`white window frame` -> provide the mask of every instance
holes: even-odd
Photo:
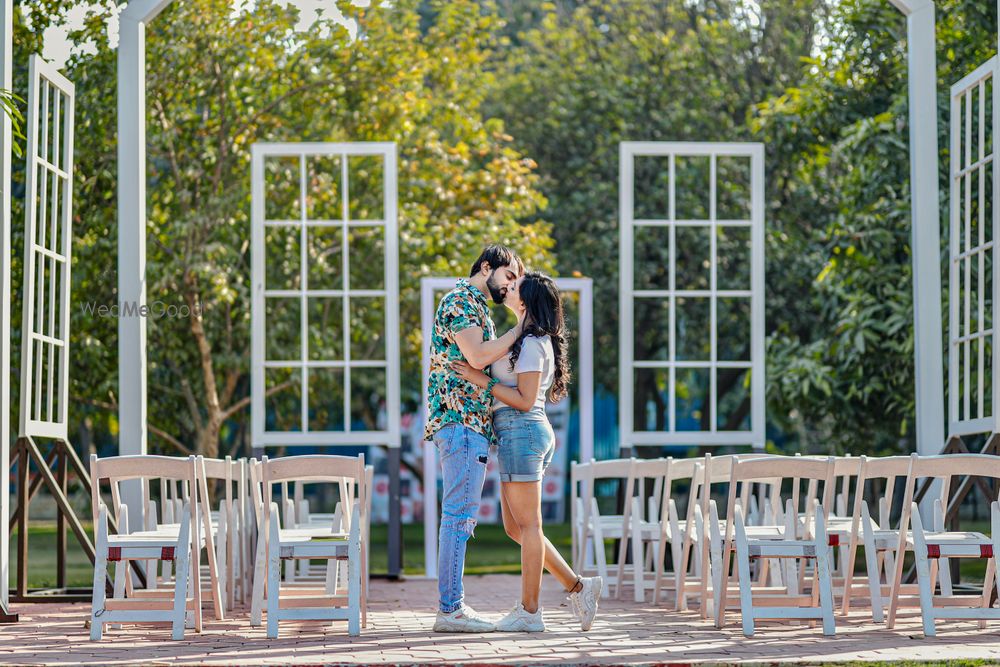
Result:
[[[1000,230],[1000,212],[995,207],[1000,190],[993,153],[985,153],[987,121],[995,142],[1000,96],[997,88],[998,57],[994,56],[952,86],[950,90],[950,115],[949,318],[949,437],[996,432],[1000,403],[995,382],[999,369],[995,338],[998,286],[995,246]],[[974,180],[978,180],[978,239],[972,238],[971,193]],[[970,107],[974,99],[979,99],[978,114],[977,155],[972,155],[972,114],[962,112]],[[974,406],[971,400],[972,344],[976,343],[977,402]],[[986,119],[984,103],[986,84],[992,78],[992,119]],[[992,327],[984,329],[986,289],[992,293]],[[993,260],[991,284],[984,282],[985,256],[988,252]],[[992,350],[991,369],[984,368],[984,344],[989,339]],[[971,331],[973,290],[977,295],[977,330]],[[992,399],[988,406],[984,400],[984,380],[989,377]],[[972,291],[968,289],[973,263],[977,264],[977,284]],[[992,192],[985,193],[986,169],[992,170]],[[992,220],[984,220],[987,197],[992,204]],[[991,227],[991,240],[985,241],[986,223]],[[962,143],[963,129],[966,142]]]
[[[579,359],[575,371],[579,380],[580,461],[588,461],[593,458],[594,440],[593,314],[593,284],[591,278],[559,278],[554,279],[560,292],[578,292],[580,296],[578,341]],[[438,522],[437,497],[438,462],[436,449],[432,441],[425,441],[423,452],[423,491],[425,574],[433,578],[437,578],[437,556]],[[430,368],[429,346],[433,331],[435,313],[438,301],[435,296],[438,291],[453,289],[459,279],[452,277],[423,277],[421,281],[422,383],[421,423],[426,424],[428,397],[427,393]]]
[[[761,450],[765,442],[764,255],[764,145],[759,143],[639,142],[621,142],[620,147],[620,236],[619,259],[620,287],[619,350],[620,354],[619,403],[620,447],[676,445],[748,445]],[[694,223],[711,227],[710,282],[709,289],[695,292],[676,290],[634,290],[634,231],[637,226],[660,225],[674,229],[677,224],[690,225],[695,221],[675,219],[675,157],[706,156],[710,159],[709,219]],[[716,298],[721,295],[735,295],[717,290],[715,253],[716,233],[716,158],[730,156],[750,158],[750,219],[740,223],[751,228],[750,291],[735,296],[749,296],[751,303],[751,323],[750,360],[746,362],[716,361]],[[634,315],[636,298],[668,298],[681,295],[708,297],[712,301],[710,318],[711,358],[708,362],[678,362],[675,358],[675,304],[671,299],[669,340],[670,352],[667,361],[636,361],[634,357]],[[637,156],[668,157],[670,168],[670,210],[667,220],[637,220],[634,216],[634,161]],[[711,431],[676,431],[675,369],[693,367],[710,369]],[[716,431],[716,372],[718,368],[744,367],[750,370],[751,429],[746,431]],[[635,431],[633,419],[635,370],[639,368],[669,368],[668,408],[669,414],[667,431]],[[676,245],[671,241],[669,270],[673,287]]]
[[[351,143],[255,143],[252,148],[252,335],[251,356],[252,378],[252,438],[254,447],[289,445],[335,446],[340,445],[381,445],[400,447],[399,285],[398,276],[397,165],[396,144],[386,142],[355,142]],[[349,251],[342,254],[344,290],[308,290],[307,244],[300,242],[300,273],[302,280],[299,290],[265,290],[265,225],[290,224],[301,226],[304,242],[306,229],[320,225],[341,227],[345,251],[348,228],[360,226],[382,226],[384,230],[384,286],[382,290],[350,289]],[[310,296],[343,296],[343,331],[337,333],[344,337],[344,359],[340,361],[313,361],[308,356],[307,309],[302,310],[302,357],[296,361],[269,362],[265,358],[265,300],[273,291],[276,296],[301,297],[304,301]],[[301,369],[301,431],[270,431],[265,429],[265,369],[270,366]],[[338,221],[309,221],[305,198],[305,162],[308,157],[341,157],[342,218]],[[344,368],[344,431],[309,431],[309,369],[316,367]],[[385,361],[350,360],[350,302],[351,297],[373,297],[385,298]],[[265,158],[292,157],[300,159],[300,219],[295,221],[265,221]],[[351,412],[350,369],[375,367],[386,369],[386,428],[382,430],[351,431]],[[383,169],[383,220],[349,220],[348,157],[381,157]]]
[[[29,80],[27,130],[24,259],[24,298],[22,313],[21,381],[19,430],[22,437],[42,437],[68,441],[68,411],[70,296],[70,276],[72,241],[72,190],[75,87],[56,68],[35,55],[29,57]],[[59,373],[57,378],[52,363],[47,366],[47,379],[41,376],[42,367],[35,355],[35,343],[59,352]],[[53,110],[52,128],[54,137],[49,137],[48,122],[39,129],[40,105]],[[48,202],[44,195],[37,206],[35,200],[40,187],[45,196],[48,179],[58,184]],[[40,271],[46,261],[49,267],[48,290],[39,289]],[[58,249],[48,246],[58,225]],[[39,328],[34,327],[36,313],[44,314]],[[51,147],[50,160],[39,153]],[[60,266],[58,286],[53,268]],[[58,303],[50,300],[58,288]],[[38,243],[40,231],[42,244]]]

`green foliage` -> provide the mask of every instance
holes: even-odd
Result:
[[[787,431],[798,435],[796,447],[807,450],[885,453],[914,449],[913,307],[910,244],[910,206],[906,80],[905,22],[889,4],[875,0],[852,0],[838,4],[817,55],[807,61],[802,83],[759,105],[751,124],[756,135],[768,143],[768,320],[773,329],[768,344],[768,415]],[[996,52],[996,16],[966,2],[944,2],[937,5],[939,56],[939,113],[942,222],[947,222],[947,87]],[[947,244],[947,226],[942,227],[942,241]]]
[[[538,3],[510,0],[500,3],[502,14],[512,22],[504,49],[498,50],[491,64],[496,80],[489,97],[489,110],[502,118],[519,146],[539,163],[540,187],[549,203],[544,216],[552,222],[560,273],[589,275],[595,279],[595,365],[598,383],[617,391],[619,237],[618,232],[618,154],[620,141],[752,141],[747,119],[753,106],[797,81],[826,3],[806,0],[759,2],[757,8],[741,1],[650,3],[637,0],[586,0],[576,3]],[[650,237],[633,258],[638,288],[654,288],[666,265],[666,245]],[[662,164],[637,164],[637,209],[651,202],[666,202]],[[636,309],[636,349],[665,346],[665,322],[657,309]],[[658,401],[663,388],[652,373],[636,379],[636,415],[624,417],[643,421],[646,401]],[[743,384],[739,377],[728,378],[725,390],[738,394]],[[749,405],[738,398],[732,417],[744,414]],[[679,390],[694,391],[694,385],[686,382]]]
[[[342,2],[341,11],[358,22],[357,38],[326,19],[305,32],[294,32],[298,10],[266,1],[233,18],[226,0],[194,0],[174,3],[147,28],[148,301],[173,306],[201,306],[202,318],[149,318],[149,421],[160,442],[213,455],[218,441],[245,435],[249,387],[250,147],[256,141],[395,141],[399,147],[399,203],[404,396],[413,405],[419,395],[419,277],[464,274],[484,242],[507,242],[519,249],[531,264],[548,268],[551,245],[547,223],[531,220],[544,201],[536,188],[535,164],[514,149],[502,123],[486,119],[480,109],[485,88],[481,70],[497,20],[470,0],[435,3],[434,20],[421,32],[417,2],[410,0],[361,9]],[[74,57],[66,71],[78,87],[75,301],[115,302],[116,202],[115,121],[116,53],[108,48],[102,15],[94,14],[76,40],[94,39],[98,53]],[[116,379],[116,330],[114,319],[92,317],[74,309],[73,396],[87,404],[113,408]],[[330,192],[317,172],[315,206],[329,205]],[[372,175],[356,206],[370,206],[378,176]],[[378,315],[374,307],[357,314],[366,321]],[[374,341],[356,340],[362,348]]]

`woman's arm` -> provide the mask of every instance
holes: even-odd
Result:
[[[492,395],[509,406],[522,411],[528,411],[535,405],[541,380],[541,371],[520,373],[517,375],[518,381],[518,387],[511,387],[498,383],[494,384]],[[490,379],[485,373],[474,368],[466,362],[452,362],[452,369],[462,378],[479,387],[484,388],[488,386]]]

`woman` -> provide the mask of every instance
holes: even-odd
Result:
[[[546,397],[555,402],[565,396],[570,377],[563,310],[559,290],[552,279],[540,273],[528,272],[508,292],[504,302],[523,323],[523,329],[506,356],[491,365],[491,377],[462,361],[452,364],[459,375],[478,386],[487,388],[493,397],[493,425],[499,444],[498,458],[500,471],[502,516],[506,533],[521,545],[522,587],[521,600],[497,625],[497,631],[541,632],[546,629],[538,604],[543,565],[555,576],[570,594],[572,608],[584,631],[590,630],[604,583],[600,577],[584,578],[576,575],[542,531],[541,502],[541,483],[544,472],[554,455],[555,437],[544,410]]]

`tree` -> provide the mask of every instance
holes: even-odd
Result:
[[[199,0],[173,4],[147,29],[148,300],[199,312],[194,316],[149,319],[149,426],[163,448],[219,456],[219,443],[244,426],[249,398],[249,154],[254,141],[397,141],[399,162],[404,395],[414,400],[420,390],[418,277],[462,273],[487,239],[515,244],[534,264],[547,264],[543,252],[552,248],[546,223],[538,221],[522,224],[545,202],[535,188],[534,164],[513,148],[501,122],[483,119],[479,67],[486,55],[496,19],[468,0],[437,3],[434,22],[421,33],[416,2],[406,1],[360,9],[344,4],[342,12],[357,21],[357,37],[326,19],[304,33],[294,32],[298,11],[267,1],[235,16],[225,0]],[[113,303],[116,208],[114,147],[115,53],[108,48],[102,15],[94,14],[76,38],[95,40],[97,54],[76,56],[66,68],[81,94],[77,106],[77,263],[73,275],[75,296]],[[74,311],[73,395],[92,407],[115,408],[115,322]],[[377,319],[374,308],[358,316]],[[375,414],[362,410],[370,426]]]
[[[798,448],[825,451],[905,452],[914,450],[913,312],[910,243],[907,80],[904,19],[887,3],[870,0],[851,0],[836,7],[823,48],[807,62],[803,82],[759,106],[753,122],[755,133],[767,142],[771,165],[769,185],[769,266],[780,267],[781,281],[770,280],[769,317],[776,324],[768,345],[768,411],[787,432],[798,434]],[[939,130],[942,220],[947,221],[948,86],[996,52],[996,15],[993,7],[956,1],[937,3],[939,83]],[[941,238],[948,243],[946,223]]]
[[[558,251],[558,269],[564,274],[580,273],[594,278],[597,382],[613,392],[617,389],[618,293],[618,146],[620,141],[753,141],[748,119],[754,105],[800,80],[801,58],[809,55],[817,25],[824,15],[826,3],[806,0],[749,3],[736,0],[653,4],[636,0],[584,0],[578,3],[534,3],[512,0],[499,4],[505,16],[523,29],[509,38],[490,65],[497,78],[489,97],[489,110],[504,120],[519,147],[539,163],[540,187],[549,203],[544,215],[550,220]],[[664,323],[656,309],[638,310],[635,325],[637,348],[664,345]],[[666,263],[666,246],[651,242],[638,245],[634,259],[639,279],[650,280]],[[636,201],[666,201],[661,168],[652,167],[638,174]],[[636,378],[636,415],[624,417],[644,422],[647,401],[663,402],[653,373]],[[742,421],[749,406],[747,399],[738,399],[728,419]],[[723,378],[723,388],[739,393],[739,376]],[[704,409],[698,415],[704,428],[711,417]],[[664,409],[655,411],[662,429]],[[701,389],[687,382],[684,391]]]

